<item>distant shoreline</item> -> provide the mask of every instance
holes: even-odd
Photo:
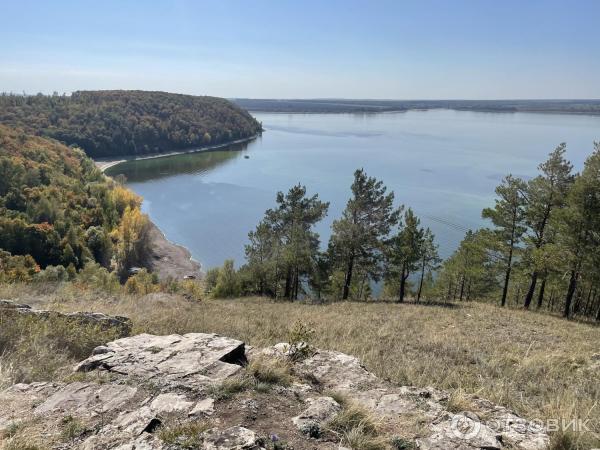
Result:
[[[508,113],[533,113],[600,116],[600,99],[542,100],[406,100],[332,99],[258,99],[236,98],[231,100],[240,107],[254,113],[271,113],[332,114],[339,113],[362,114],[397,113],[415,110],[433,110],[440,109],[470,112]]]
[[[104,172],[110,168],[122,163],[130,161],[141,160],[154,159],[185,154],[198,153],[216,150],[227,146],[249,142],[257,138],[261,134],[258,133],[249,137],[210,146],[190,149],[145,155],[141,156],[131,155],[110,159],[104,158],[98,159],[94,159],[94,162],[99,169]]]

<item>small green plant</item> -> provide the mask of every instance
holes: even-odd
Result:
[[[395,450],[412,450],[416,448],[414,442],[399,436],[394,436],[391,440],[391,447]]]
[[[81,435],[85,432],[85,428],[81,422],[75,418],[70,415],[64,416],[61,421],[61,436],[64,441],[72,441]]]
[[[23,424],[20,422],[11,422],[4,430],[2,436],[4,438],[9,438],[13,437],[23,428]]]
[[[310,342],[315,331],[310,325],[298,319],[288,333],[287,340],[289,345],[288,354],[292,361],[296,361],[304,359],[310,356],[313,351]]]
[[[182,449],[194,449],[201,448],[202,444],[202,439],[201,434],[205,431],[211,428],[211,426],[208,422],[200,421],[191,421],[189,422],[179,423],[163,427],[159,430],[158,436],[165,444],[175,446]]]

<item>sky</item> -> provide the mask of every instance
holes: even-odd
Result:
[[[452,0],[378,1],[298,0],[132,1],[0,0],[0,92],[60,93],[86,89],[141,89],[226,97],[271,98],[471,99],[600,98],[600,35],[598,31],[600,0]]]

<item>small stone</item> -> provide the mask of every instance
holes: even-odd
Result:
[[[341,407],[332,397],[319,397],[306,400],[309,404],[308,408],[303,411],[299,416],[292,418],[293,422],[302,433],[314,438],[318,438],[322,432],[321,427],[323,423],[331,419],[340,412]]]
[[[192,410],[189,414],[191,416],[201,416],[199,415],[209,416],[214,413],[214,398],[207,398],[202,400],[198,401]]]
[[[154,411],[164,413],[187,411],[193,406],[193,402],[187,400],[186,396],[173,393],[166,393],[158,395],[151,403],[150,408]]]
[[[215,430],[210,430],[204,434],[204,443],[203,448],[206,450],[259,450],[261,447],[261,442],[254,431],[240,426],[234,426],[221,431]]]

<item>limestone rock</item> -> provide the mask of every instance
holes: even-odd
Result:
[[[151,402],[150,407],[152,410],[160,413],[181,412],[182,411],[186,412],[190,410],[194,404],[193,402],[187,400],[186,396],[173,393],[163,393],[165,394],[160,394]]]
[[[34,413],[38,415],[42,415],[46,413],[58,411],[70,414],[81,414],[86,413],[94,415],[119,409],[135,396],[137,388],[131,386],[112,384],[103,384],[75,382],[65,386],[53,394],[42,404],[35,408]]]
[[[341,407],[332,397],[324,397],[310,398],[306,400],[309,405],[301,414],[291,419],[301,432],[312,437],[319,437],[322,433],[322,424],[333,418],[336,414],[340,412]]]
[[[189,413],[190,416],[211,416],[214,412],[214,402],[215,402],[213,398],[205,398],[205,399],[198,401],[194,407]]]
[[[204,434],[203,448],[206,450],[259,450],[262,446],[261,440],[257,436],[255,432],[249,429],[239,426],[234,426],[221,431],[217,430],[210,430]]]
[[[104,329],[115,329],[120,337],[128,336],[131,332],[132,326],[130,319],[120,316],[112,316],[101,313],[93,312],[85,312],[63,313],[55,311],[41,310],[32,309],[29,305],[20,304],[7,300],[0,300],[0,315],[8,317],[15,314],[25,315],[41,319],[63,318],[68,321],[75,323],[90,325],[97,325]]]
[[[76,366],[75,370],[84,372],[96,369],[101,369],[155,383],[160,386],[182,386],[193,389],[220,382],[240,371],[245,360],[244,342],[212,334],[191,333],[184,335],[157,336],[146,334],[121,339],[108,343],[100,353],[93,355]]]

